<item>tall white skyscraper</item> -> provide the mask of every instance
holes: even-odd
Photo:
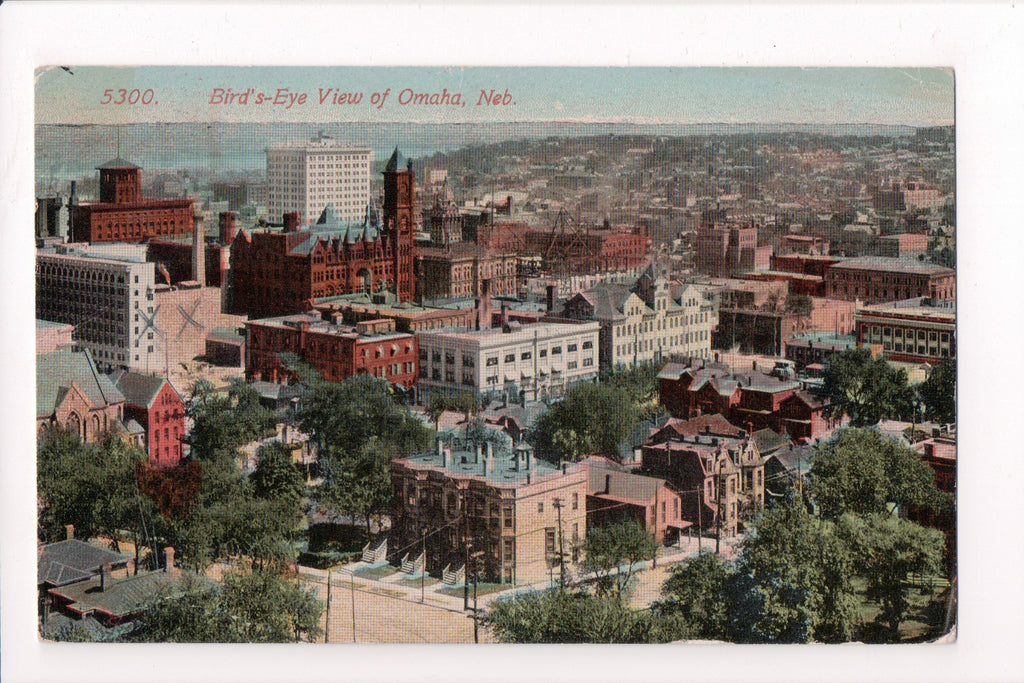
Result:
[[[373,161],[373,151],[366,145],[344,145],[329,136],[321,134],[311,140],[287,143],[267,150],[267,205],[269,221],[280,221],[285,212],[299,212],[301,223],[315,222],[328,204],[334,204],[337,216],[343,220],[362,220],[370,197],[370,172]]]

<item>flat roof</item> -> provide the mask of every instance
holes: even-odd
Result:
[[[865,256],[841,260],[831,266],[830,271],[839,269],[846,270],[882,271],[912,274],[939,275],[951,275],[956,273],[953,269],[935,264],[910,259],[878,256]]]

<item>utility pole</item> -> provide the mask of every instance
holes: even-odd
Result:
[[[720,550],[721,529],[722,503],[721,474],[716,477],[717,498],[716,507],[716,536],[715,553],[718,554]]]
[[[469,606],[468,605],[469,570],[470,550],[470,546],[467,539],[465,546],[464,583],[464,611],[468,611]]]
[[[356,643],[356,622],[355,601],[354,578],[354,572],[350,576],[351,602],[352,632],[352,642]]]
[[[703,483],[697,492],[698,496],[698,558],[702,553],[702,518],[703,496],[703,491],[704,487]]]
[[[562,506],[562,498],[556,497],[553,502],[555,508],[558,516],[558,531],[559,553],[560,579],[560,586],[563,591],[565,588],[565,578],[564,555],[561,512]]]
[[[326,613],[325,625],[324,642],[325,644],[329,642],[330,609],[331,603],[331,571],[329,568],[327,578],[327,590]]]

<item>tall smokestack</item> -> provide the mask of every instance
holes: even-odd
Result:
[[[546,289],[546,309],[547,313],[551,313],[554,309],[555,285],[549,284]]]
[[[194,215],[192,272],[192,279],[201,284],[205,284],[205,242],[204,219],[202,214],[197,211]]]

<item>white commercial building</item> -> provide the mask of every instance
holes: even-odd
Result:
[[[267,165],[267,213],[270,220],[279,222],[285,212],[299,212],[301,222],[316,222],[326,205],[333,204],[337,216],[343,221],[362,220],[370,200],[370,173],[373,162],[373,151],[367,146],[347,146],[332,138],[322,135],[309,141],[294,142],[266,149]]]
[[[433,391],[453,395],[465,391],[473,391],[484,397],[496,398],[503,395],[511,401],[536,400],[563,395],[569,386],[579,381],[593,379],[598,373],[598,342],[599,326],[597,322],[565,323],[540,322],[526,325],[512,324],[504,327],[475,330],[418,331],[420,354],[419,400],[426,403]]]
[[[97,365],[103,370],[125,368],[147,372],[165,369],[163,340],[153,338],[160,333],[154,329],[154,264],[138,258],[93,254],[73,248],[59,247],[53,251],[39,251],[36,257],[36,319],[74,325],[73,339],[75,343],[89,349]]]
[[[576,320],[594,320],[600,323],[600,364],[602,370],[645,363],[659,363],[668,356],[710,357],[711,330],[717,323],[717,308],[714,303],[706,301],[701,291],[692,285],[685,286],[676,297],[671,296],[669,284],[665,278],[644,272],[633,287],[615,283],[603,283],[570,299],[565,306],[565,316]]]

